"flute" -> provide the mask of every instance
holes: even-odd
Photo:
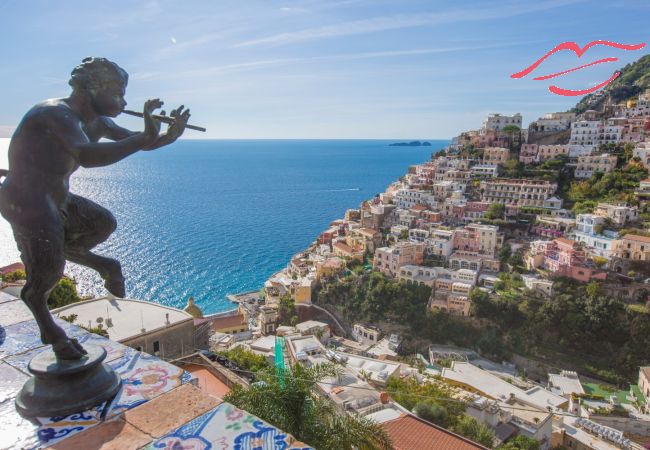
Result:
[[[152,117],[164,123],[169,124],[173,123],[174,119],[173,117],[169,116],[156,115],[152,115]],[[144,117],[144,113],[140,112],[128,110],[123,110],[122,112],[128,115],[134,116],[142,118]],[[205,132],[207,131],[206,128],[187,124],[185,128],[198,131]]]

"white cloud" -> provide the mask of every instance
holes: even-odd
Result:
[[[176,44],[177,43],[177,39],[173,36],[171,36],[170,39],[172,43],[172,44]]]
[[[245,41],[235,44],[233,48],[248,47],[262,45],[280,45],[312,40],[340,37],[398,29],[458,22],[500,19],[559,7],[583,0],[558,0],[554,1],[527,5],[515,3],[510,5],[501,3],[490,8],[467,10],[453,10],[441,12],[404,15],[382,16],[345,22],[291,32],[287,32],[260,38]]]

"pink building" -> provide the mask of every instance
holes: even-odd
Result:
[[[522,163],[526,164],[530,164],[537,161],[538,148],[538,144],[522,144],[521,147],[519,159]]]
[[[572,240],[564,238],[557,238],[546,243],[546,247],[544,253],[544,267],[551,272],[556,275],[568,277],[583,282],[587,282],[593,279],[606,279],[606,274],[586,265],[587,260],[586,253],[580,244]]]
[[[388,276],[392,277],[396,277],[401,267],[405,265],[421,265],[423,261],[425,247],[423,243],[405,242],[401,242],[392,247],[384,247],[376,249],[374,254],[373,267]]]

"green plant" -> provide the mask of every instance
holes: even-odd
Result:
[[[6,282],[14,282],[20,280],[25,280],[26,278],[26,272],[20,269],[16,270],[2,275],[2,280]]]
[[[423,419],[438,425],[444,426],[446,422],[448,417],[448,413],[446,409],[442,406],[433,402],[421,401],[416,404],[413,411],[417,416]]]
[[[382,450],[391,448],[390,440],[381,427],[368,419],[339,413],[330,401],[312,393],[318,381],[338,375],[338,369],[330,363],[306,368],[298,364],[278,376],[274,368],[263,370],[258,374],[261,381],[248,388],[236,387],[223,399],[255,415],[304,442],[319,449],[330,450],[351,450],[355,449]]]
[[[76,286],[73,281],[66,277],[62,277],[51,292],[47,302],[49,309],[55,309],[74,303],[82,301],[77,292]]]
[[[480,423],[475,419],[469,416],[462,416],[452,428],[453,431],[487,447],[492,448],[495,436],[492,430],[484,424]]]

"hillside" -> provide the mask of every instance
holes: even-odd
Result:
[[[637,96],[641,92],[650,87],[650,55],[645,55],[635,62],[627,65],[620,70],[621,74],[618,78],[601,90],[588,95],[582,98],[570,112],[582,113],[587,110],[591,109],[600,111],[609,99],[613,103],[618,103]]]

